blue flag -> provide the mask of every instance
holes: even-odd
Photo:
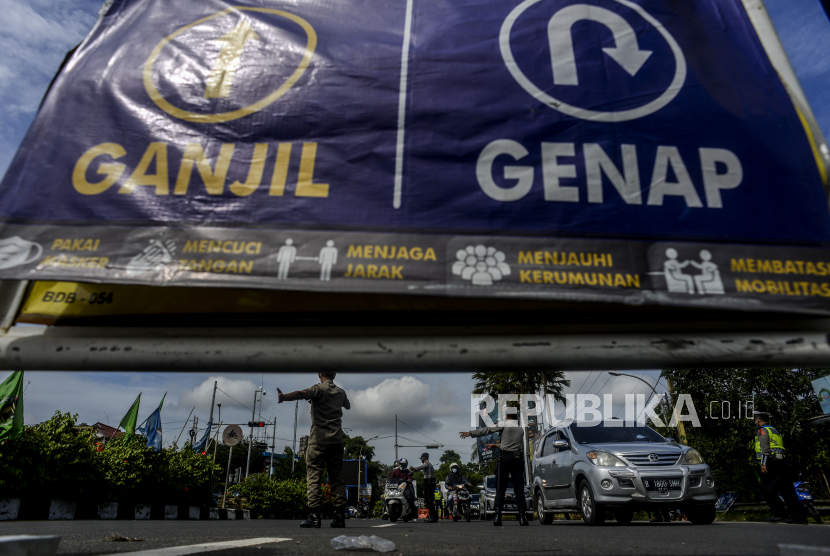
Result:
[[[158,407],[148,418],[145,422],[144,425],[138,428],[138,432],[147,437],[147,446],[154,448],[155,451],[160,451],[162,448],[162,426],[160,413],[166,394],[166,392]]]
[[[208,422],[207,427],[203,436],[199,442],[192,446],[193,450],[197,452],[201,452],[205,450],[207,446],[210,435],[212,428],[212,421]]]

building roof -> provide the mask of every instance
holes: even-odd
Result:
[[[99,422],[92,426],[92,429],[95,431],[97,436],[101,437],[105,437],[109,439],[116,438],[120,436],[124,433],[111,426]]]

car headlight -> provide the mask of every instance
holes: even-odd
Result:
[[[626,464],[621,460],[615,456],[607,452],[601,451],[592,451],[587,454],[588,459],[595,465],[602,466],[615,466],[626,467]]]
[[[705,463],[702,457],[699,452],[693,449],[689,449],[684,455],[681,461],[681,465],[696,465]]]

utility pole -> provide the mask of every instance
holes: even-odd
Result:
[[[217,438],[220,431],[222,422],[221,419],[221,403],[218,404],[218,417],[219,425],[217,429]],[[216,459],[216,455],[218,451],[218,441],[215,439],[214,441],[216,445],[216,447],[214,451],[214,463]]]
[[[273,428],[271,448],[271,457],[269,469],[269,479],[272,477],[274,464],[275,437],[276,417],[274,417]]]
[[[226,509],[226,501],[228,490],[228,486],[232,459],[233,446],[230,446],[228,463],[227,470],[225,485],[225,490],[223,498],[223,503],[222,507]]]
[[[294,436],[292,444],[292,462],[291,469],[292,477],[295,469],[296,451],[297,428],[298,414],[298,405],[299,401],[297,400],[295,403],[295,413],[294,432]]]
[[[399,458],[398,457],[398,419],[396,414],[395,419],[395,458],[396,462]]]
[[[250,430],[249,445],[245,477],[247,479],[249,475],[250,463],[251,457],[251,453],[253,441],[254,427],[251,425]],[[264,396],[265,392],[262,389],[262,385],[259,390],[255,390],[254,401],[252,411],[251,423],[255,421],[257,394],[262,393]]]
[[[207,441],[206,439],[205,454],[207,455],[209,451],[210,439],[210,434],[212,429],[213,423],[213,417],[215,402],[216,393],[218,384],[218,381],[215,381],[214,386],[212,400],[210,410],[210,416],[208,425],[209,429],[206,435]]]
[[[676,419],[676,425],[679,437],[678,440],[680,444],[686,444],[687,441],[685,427],[683,423],[679,418],[677,410],[677,404],[675,404],[672,412],[673,416],[673,419]],[[673,386],[669,377],[667,376],[665,377],[668,388],[670,404],[671,402],[671,396],[674,392]]]

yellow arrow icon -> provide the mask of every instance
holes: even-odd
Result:
[[[234,29],[217,40],[224,43],[218,56],[214,63],[207,81],[204,98],[225,98],[229,97],[232,84],[246,43],[250,40],[260,40],[259,36],[252,28],[247,19],[242,19]]]

